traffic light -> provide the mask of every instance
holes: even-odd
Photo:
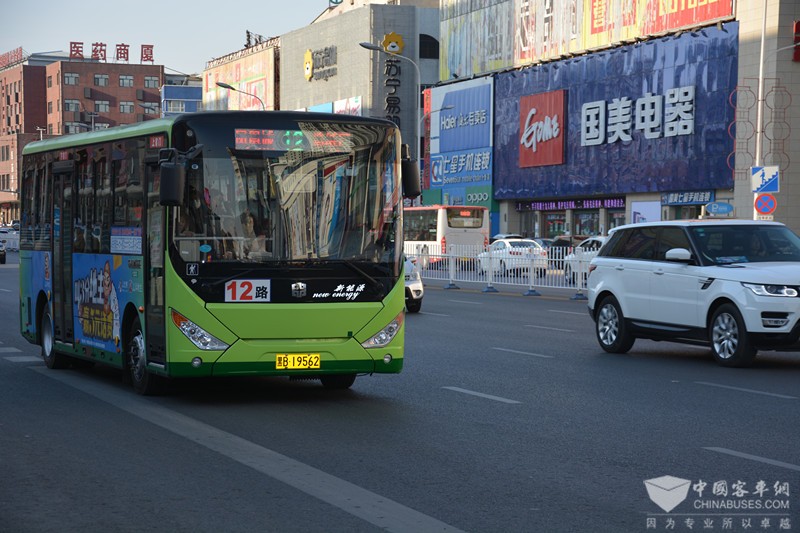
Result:
[[[795,47],[793,53],[793,62],[800,62],[800,21],[793,21],[793,29],[794,41]]]

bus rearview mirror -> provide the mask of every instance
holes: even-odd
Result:
[[[421,193],[419,173],[416,161],[407,159],[401,161],[401,168],[403,192],[403,197],[410,199],[416,199]]]
[[[184,186],[186,179],[185,167],[183,163],[165,161],[160,164],[160,202],[162,206],[181,206],[184,195]]]

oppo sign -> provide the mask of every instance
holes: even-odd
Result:
[[[488,202],[489,198],[489,193],[485,192],[481,193],[467,193],[466,198],[468,204],[475,204],[483,202]]]

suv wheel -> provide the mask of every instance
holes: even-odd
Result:
[[[606,352],[613,353],[625,353],[629,351],[634,344],[635,338],[628,332],[626,323],[618,302],[613,296],[606,296],[601,302],[597,310],[595,319],[596,323],[596,334],[599,344]]]
[[[712,317],[709,329],[709,338],[714,358],[719,365],[730,367],[742,367],[751,365],[757,352],[750,344],[744,321],[739,311],[733,304],[727,303],[717,308]]]

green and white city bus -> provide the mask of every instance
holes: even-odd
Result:
[[[23,151],[20,234],[20,319],[22,336],[40,346],[48,368],[63,368],[71,364],[102,363],[120,368],[138,393],[155,394],[164,378],[253,375],[319,379],[328,388],[349,388],[357,375],[400,372],[404,361],[404,297],[402,225],[403,190],[409,198],[418,194],[419,182],[413,162],[402,159],[399,130],[389,121],[341,115],[293,112],[209,112],[183,115],[29,143]]]

